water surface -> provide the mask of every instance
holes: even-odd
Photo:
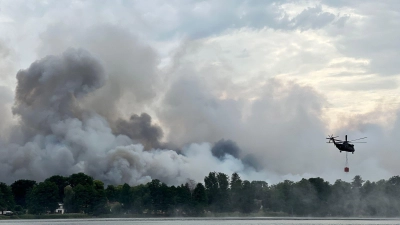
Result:
[[[161,224],[170,225],[201,225],[205,224],[210,225],[293,225],[297,224],[308,225],[353,225],[357,224],[378,225],[400,224],[400,220],[390,219],[324,219],[302,218],[223,218],[158,218],[134,219],[130,218],[128,219],[56,219],[40,220],[42,219],[34,220],[6,220],[0,221],[0,225],[68,225],[107,225],[111,224],[120,225],[136,225],[140,224],[151,225],[157,225]]]

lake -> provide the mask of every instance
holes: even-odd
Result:
[[[297,224],[308,225],[316,225],[320,224],[327,225],[335,225],[372,224],[376,225],[395,224],[400,224],[400,220],[390,219],[321,219],[289,218],[291,219],[283,218],[181,218],[174,218],[134,219],[131,218],[127,219],[73,219],[33,220],[4,220],[0,221],[0,225],[75,225],[106,225],[110,224],[121,225],[135,225],[137,224],[154,225],[164,224],[169,225],[200,225],[204,224],[215,225],[293,225]]]

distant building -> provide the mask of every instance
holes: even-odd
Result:
[[[62,203],[57,204],[60,206],[55,210],[55,213],[62,214],[64,214],[64,208]]]
[[[11,211],[0,211],[0,215],[11,215],[14,213]]]

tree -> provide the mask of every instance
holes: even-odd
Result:
[[[47,181],[55,183],[57,185],[59,192],[58,196],[59,196],[58,202],[63,202],[64,196],[64,189],[69,183],[69,179],[66,177],[64,177],[59,175],[55,175],[48,178],[44,181]]]
[[[185,185],[181,185],[176,188],[176,205],[182,212],[190,215],[193,209],[193,203],[191,197],[191,193],[190,186],[187,182]]]
[[[129,211],[132,207],[133,203],[133,197],[131,188],[126,182],[122,187],[119,199],[119,201],[122,205],[122,206],[125,211]]]
[[[207,204],[208,200],[207,197],[206,190],[203,184],[199,183],[198,183],[193,191],[192,198],[193,198],[194,206],[194,214],[202,214],[204,213],[204,209]]]
[[[0,211],[13,210],[15,206],[14,197],[12,191],[10,187],[4,183],[0,182]]]
[[[217,205],[219,194],[220,196],[218,181],[216,172],[210,172],[209,175],[204,178],[204,181],[207,195],[208,199],[208,204],[210,207],[212,211],[218,211]]]
[[[328,199],[329,211],[332,217],[333,216],[351,216],[353,212],[354,208],[354,202],[352,198],[354,197],[352,193],[351,184],[342,180],[338,179],[331,187],[331,193]]]
[[[217,174],[218,188],[219,186],[218,190],[219,194],[216,199],[217,201],[217,207],[218,211],[222,212],[226,212],[230,210],[231,206],[230,202],[229,183],[229,176],[223,173],[219,173]]]
[[[147,186],[149,190],[151,198],[151,208],[154,213],[160,213],[167,212],[173,204],[172,191],[171,193],[167,185],[161,182],[157,179],[155,179],[153,180],[147,184]]]
[[[114,202],[118,201],[118,197],[119,195],[118,191],[115,186],[111,185],[108,185],[105,191],[106,192],[106,196],[107,198],[110,202]]]
[[[58,189],[57,185],[51,182],[47,181],[39,183],[37,186],[34,187],[29,196],[29,201],[28,206],[29,212],[33,213],[34,214],[40,214],[49,212],[52,213],[58,208]]]
[[[66,211],[66,212],[70,213],[71,212],[76,212],[77,210],[77,208],[75,204],[74,203],[74,196],[75,194],[72,187],[69,185],[64,188],[64,197],[63,201],[64,203],[64,207]]]
[[[92,186],[93,184],[93,178],[83,173],[78,173],[76,174],[72,174],[68,179],[69,184],[74,188],[75,187],[79,184],[81,184],[83,186],[87,186],[85,185]]]
[[[318,205],[319,201],[317,196],[317,192],[314,187],[309,180],[303,178],[302,180],[294,184],[292,189],[293,197],[293,213],[296,215],[301,216],[305,216],[312,215],[318,211],[319,210]]]
[[[94,215],[96,215],[108,213],[106,206],[107,202],[106,193],[104,189],[104,183],[98,180],[96,180],[92,183],[94,183],[94,191],[92,207],[91,211],[92,211]]]
[[[233,173],[231,177],[230,185],[231,189],[231,193],[232,209],[235,210],[239,210],[239,208],[241,204],[242,199],[241,198],[242,182],[241,178],[240,177],[237,173]]]
[[[313,186],[315,188],[318,199],[318,200],[315,205],[314,211],[319,213],[320,216],[324,216],[328,213],[327,208],[328,210],[328,205],[327,203],[329,196],[331,193],[330,184],[322,179],[323,178],[318,177],[316,178],[310,178],[309,181]]]
[[[94,199],[95,191],[93,185],[85,185],[79,184],[73,188],[74,195],[73,202],[74,208],[79,212],[87,213],[91,213],[93,208]]]
[[[136,186],[131,188],[133,199],[133,212],[138,214],[142,214],[144,210],[149,208],[150,206],[151,208],[151,199],[150,195],[149,190],[146,185],[141,184],[141,185]]]
[[[240,195],[240,201],[241,203],[239,208],[240,212],[245,213],[249,213],[255,210],[255,206],[254,202],[255,198],[255,192],[250,182],[246,180],[243,183],[242,188],[239,195]]]
[[[362,180],[361,176],[357,175],[353,178],[352,187],[355,188],[361,188],[363,183],[364,183],[364,180]]]
[[[26,208],[27,206],[27,198],[29,195],[29,193],[33,188],[36,184],[36,181],[32,180],[18,180],[11,184],[11,186],[12,192],[14,196],[16,204],[22,206],[20,207]]]

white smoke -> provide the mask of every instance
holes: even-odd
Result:
[[[146,182],[156,178],[170,184],[180,184],[192,179],[201,181],[210,169],[228,173],[250,170],[252,168],[245,167],[241,161],[233,156],[227,155],[221,158],[217,158],[212,155],[210,144],[192,144],[182,149],[180,154],[173,150],[161,149],[144,150],[143,146],[127,136],[119,134],[114,134],[108,121],[94,111],[84,109],[80,107],[80,101],[104,85],[106,81],[106,76],[100,62],[83,49],[69,49],[59,56],[48,56],[32,64],[28,69],[19,71],[17,75],[18,83],[13,111],[20,120],[18,125],[14,128],[13,137],[0,148],[2,156],[0,163],[0,179],[9,182],[23,178],[41,180],[55,174],[66,175],[77,172],[84,172],[104,181],[117,184],[126,183],[133,185]]]

